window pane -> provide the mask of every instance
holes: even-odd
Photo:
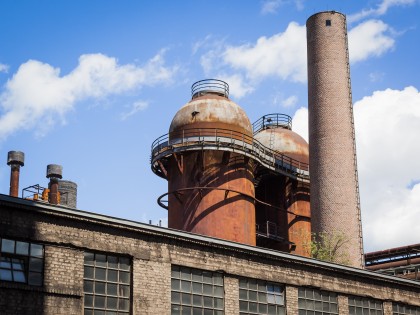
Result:
[[[26,283],[26,280],[24,272],[20,271],[13,271],[13,279],[15,282]]]
[[[13,255],[14,251],[15,241],[7,239],[2,239],[1,250],[1,252],[6,253],[12,253]]]
[[[85,265],[84,270],[84,277],[87,278],[93,279],[94,277],[94,268],[92,267],[86,267]]]
[[[95,308],[105,308],[105,297],[101,296],[95,296],[94,299],[94,304]]]
[[[16,254],[28,256],[29,254],[29,243],[25,242],[16,241]]]
[[[107,307],[108,309],[117,310],[118,308],[118,300],[117,298],[107,297]]]
[[[95,254],[95,262],[96,266],[102,267],[106,267],[107,265],[106,255],[102,254]]]
[[[19,270],[23,271],[24,269],[24,261],[20,259],[12,259],[12,269],[15,270]]]
[[[95,294],[105,294],[105,283],[103,282],[96,282],[95,285]]]
[[[92,265],[94,261],[94,254],[92,253],[86,252],[85,251],[84,256],[85,265]]]
[[[29,272],[28,280],[28,284],[32,285],[41,286],[42,284],[42,275],[41,273]]]
[[[125,285],[121,285],[119,286],[120,288],[120,296],[125,297],[129,297],[130,293],[130,286]]]
[[[35,258],[30,258],[29,265],[29,270],[32,271],[42,272],[43,268],[43,259]]]
[[[35,244],[31,244],[30,249],[30,256],[35,257],[43,258],[43,246],[41,245]]]
[[[127,272],[121,272],[120,270],[120,282],[127,284],[131,283],[130,282],[130,274]]]
[[[10,270],[0,269],[0,280],[8,281],[12,281],[12,271]]]
[[[106,280],[106,269],[96,268],[95,269],[95,279],[102,280]]]
[[[202,283],[194,283],[196,282],[192,283],[192,292],[195,293],[199,293],[201,294],[203,292]]]
[[[186,292],[191,292],[191,282],[187,281],[181,281],[181,291]]]
[[[122,270],[126,270],[126,271],[130,270],[130,259],[128,258],[121,257],[120,260],[120,269]]]
[[[114,256],[109,256],[107,257],[108,261],[108,267],[111,268],[117,269],[118,267],[118,257]]]
[[[116,270],[108,270],[108,275],[107,280],[111,282],[117,282],[118,280],[118,271]]]
[[[93,281],[84,281],[84,292],[89,293],[93,293]]]
[[[203,306],[203,297],[199,295],[193,295],[193,305],[196,306]],[[173,302],[176,302],[174,301],[176,300],[172,299]]]
[[[89,307],[93,306],[93,297],[92,295],[88,295],[86,294],[84,298],[84,300],[85,306]]]

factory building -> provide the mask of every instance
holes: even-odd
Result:
[[[201,80],[192,85],[191,99],[176,112],[168,132],[152,143],[151,166],[153,172],[168,181],[168,191],[158,197],[158,203],[168,210],[168,228],[116,218],[77,209],[77,184],[63,180],[63,168],[55,163],[47,166],[48,187],[32,186],[23,189],[19,199],[19,178],[24,161],[24,153],[10,150],[7,161],[11,168],[11,182],[9,195],[0,195],[0,314],[87,314],[91,315],[120,314],[206,314],[355,315],[391,315],[420,314],[420,282],[364,269],[351,97],[345,16],[336,12],[322,12],[308,18],[308,69],[310,140],[309,145],[292,130],[291,117],[280,114],[265,114],[252,125],[243,109],[229,98],[229,84],[219,80]],[[349,254],[348,266],[310,258],[311,233],[344,233],[349,241],[341,254]],[[382,259],[383,255],[376,253],[374,259]]]

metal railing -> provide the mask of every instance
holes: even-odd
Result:
[[[198,150],[218,150],[236,152],[249,157],[267,168],[292,178],[297,178],[303,181],[309,182],[309,165],[270,149],[252,137],[237,131],[214,128],[195,128],[193,129],[186,129],[166,134],[158,138],[152,143],[151,152],[151,160],[152,170],[159,176],[164,177],[159,170],[160,166],[158,162],[162,162],[174,153]]]
[[[201,80],[196,82],[191,86],[191,90],[192,98],[203,95],[209,93],[215,93],[219,95],[221,95],[227,98],[229,97],[229,85],[225,82],[221,80],[215,79],[204,79],[206,80]]]
[[[254,135],[261,131],[262,130],[274,128],[283,128],[291,130],[292,128],[292,119],[289,115],[283,114],[274,113],[272,114],[268,114],[263,116],[256,121],[252,124],[253,132]]]

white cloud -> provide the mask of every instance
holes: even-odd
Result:
[[[352,63],[364,60],[372,56],[380,56],[394,47],[396,41],[389,35],[390,27],[380,20],[368,20],[358,25],[349,31],[348,35],[349,39],[349,56]]]
[[[248,78],[252,80],[259,80],[268,76],[277,76],[283,79],[289,79],[295,82],[306,82],[306,27],[300,25],[295,22],[291,22],[283,33],[276,34],[271,37],[260,37],[255,44],[249,44],[227,47],[222,56],[224,62],[235,70],[245,70]]]
[[[229,75],[223,74],[221,74],[216,77],[223,79],[222,80],[229,83],[229,92],[234,98],[239,99],[250,93],[254,90],[252,86],[245,82],[244,78],[241,75],[237,74]]]
[[[375,82],[382,81],[385,75],[385,73],[383,72],[373,72],[369,74],[369,78],[371,82]]]
[[[146,110],[144,109],[148,108],[149,104],[148,102],[139,100],[141,101],[134,102],[131,107],[129,111],[121,113],[120,118],[121,116],[121,120],[125,120],[131,116],[132,116],[138,112],[141,111]]]
[[[420,93],[415,87],[408,87],[402,90],[390,90],[378,91],[354,104],[355,125],[362,213],[365,250],[370,251],[418,243],[420,234],[417,226],[420,215],[420,143],[417,138],[420,133]],[[300,108],[293,117],[293,129],[307,139],[307,117],[308,113],[306,108]]]
[[[261,10],[261,14],[276,14],[279,8],[283,3],[285,1],[279,0],[270,0],[268,1],[264,1]]]
[[[138,89],[145,85],[154,85],[160,82],[168,82],[173,76],[176,69],[164,66],[163,51],[151,59],[142,67],[131,64],[119,65],[116,59],[100,54],[89,54],[81,56],[77,67],[67,75],[60,76],[60,69],[39,61],[31,60],[21,65],[18,70],[6,84],[4,90],[0,95],[0,140],[4,139],[9,135],[17,130],[34,128],[38,133],[43,134],[58,121],[63,122],[66,113],[74,108],[75,103],[90,98],[99,99],[104,98],[112,94],[119,94],[131,90]]]
[[[260,81],[268,77],[275,77],[285,80],[302,83],[306,82],[307,78],[306,26],[292,21],[284,32],[278,33],[270,37],[261,36],[255,43],[248,43],[236,46],[226,44],[224,40],[215,40],[211,45],[208,41],[208,36],[204,41],[197,43],[201,47],[205,43],[207,50],[201,57],[200,61],[206,76],[215,77],[219,74],[223,73],[242,81],[241,86],[247,88],[238,94],[242,96],[252,91]],[[377,57],[393,49],[395,45],[394,34],[389,26],[380,20],[368,20],[358,25],[349,31],[349,49],[350,61],[354,63],[362,61],[372,57]],[[246,81],[247,85],[242,83]]]
[[[351,15],[348,15],[347,18],[348,23],[352,23],[368,17],[375,16],[375,17],[380,16],[381,16],[387,13],[388,9],[395,6],[404,6],[413,4],[417,1],[415,0],[384,0],[379,4],[378,4],[376,8],[364,9],[361,11]]]
[[[8,65],[0,63],[0,73],[8,73],[9,67]]]
[[[292,107],[296,105],[298,100],[297,96],[293,95],[294,96],[291,96],[286,99],[285,99],[281,102],[283,107],[288,108]]]
[[[308,142],[308,109],[305,107],[300,107],[295,113],[292,119],[292,130],[297,133],[301,136]]]
[[[420,185],[410,185],[420,179],[420,145],[418,138],[420,131],[420,93],[415,87],[408,87],[403,90],[387,90],[374,92],[372,96],[365,97],[354,105],[362,205],[362,210],[364,221],[364,233],[368,242],[368,246],[377,249],[394,246],[401,246],[413,243],[418,243],[419,234],[415,218],[420,217],[420,200],[419,195]]]
[[[276,14],[281,6],[284,5],[289,4],[293,4],[295,5],[297,10],[303,10],[304,7],[303,0],[267,0],[263,2],[261,10],[261,14],[265,15],[268,14]]]

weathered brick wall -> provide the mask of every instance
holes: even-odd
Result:
[[[108,221],[89,219],[57,212],[45,213],[0,207],[0,236],[39,242],[45,245],[45,276],[44,287],[35,289],[27,286],[10,283],[0,282],[0,308],[6,314],[36,314],[41,307],[44,314],[81,314],[83,309],[83,254],[85,250],[91,251],[108,252],[114,255],[132,256],[132,314],[170,314],[170,284],[171,264],[221,272],[225,275],[225,302],[226,314],[238,314],[239,306],[238,277],[248,277],[286,284],[287,315],[297,315],[297,287],[302,286],[318,287],[324,290],[337,292],[342,295],[339,302],[344,305],[347,294],[363,296],[371,296],[383,300],[396,299],[404,303],[420,305],[420,287],[410,289],[403,287],[398,283],[388,283],[378,280],[365,278],[351,272],[340,272],[301,262],[290,256],[279,257],[203,241],[194,240],[185,236],[179,236],[161,231],[154,231],[146,227],[132,227]],[[7,299],[12,294],[14,299]]]
[[[298,315],[298,287],[297,287],[290,285],[286,286],[285,298],[286,302],[286,311],[287,315]]]

